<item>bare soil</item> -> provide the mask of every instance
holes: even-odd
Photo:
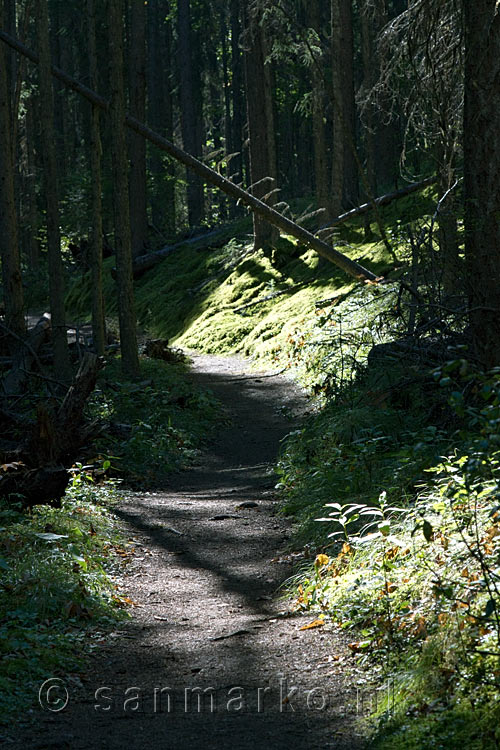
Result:
[[[283,437],[295,426],[306,407],[302,393],[288,378],[255,372],[242,359],[194,355],[191,376],[197,385],[210,388],[222,402],[228,421],[192,469],[172,476],[167,487],[155,492],[128,494],[117,510],[136,549],[120,587],[135,603],[130,618],[104,639],[83,676],[58,683],[48,697],[52,708],[59,708],[58,700],[68,701],[63,710],[37,709],[29,725],[8,733],[9,747],[45,749],[52,748],[94,748],[184,750],[201,747],[205,750],[269,748],[273,750],[360,749],[364,743],[356,731],[356,703],[351,656],[343,634],[332,625],[300,631],[315,616],[292,613],[280,595],[280,586],[294,571],[285,552],[291,535],[290,522],[279,516],[272,469]]]

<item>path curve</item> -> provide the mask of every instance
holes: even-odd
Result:
[[[304,412],[304,396],[288,378],[253,371],[246,360],[194,354],[190,376],[196,384],[211,389],[223,404],[228,421],[193,469],[173,476],[163,491],[131,494],[117,509],[137,550],[121,586],[135,603],[130,621],[119,625],[112,637],[105,640],[82,678],[68,682],[69,704],[59,714],[36,710],[36,726],[11,738],[10,747],[85,750],[89,748],[175,750],[252,750],[259,747],[274,750],[341,750],[363,746],[354,729],[356,693],[348,684],[352,680],[349,651],[339,630],[330,626],[301,632],[300,627],[314,619],[309,615],[292,615],[276,594],[281,583],[293,572],[289,564],[275,561],[291,536],[289,523],[278,515],[272,470],[281,440],[294,426],[290,418]]]

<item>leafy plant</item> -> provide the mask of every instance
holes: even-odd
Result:
[[[0,722],[6,722],[25,707],[29,707],[37,693],[36,687],[48,674],[77,671],[85,654],[92,648],[93,641],[116,620],[124,616],[127,600],[117,588],[114,578],[129,558],[132,548],[120,531],[111,511],[117,490],[109,483],[97,487],[81,465],[74,467],[72,480],[60,508],[36,506],[30,516],[4,502],[0,506],[0,522],[2,526],[0,538],[0,652]]]

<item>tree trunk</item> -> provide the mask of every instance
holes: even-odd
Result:
[[[500,366],[500,181],[498,177],[500,173],[500,7],[495,0],[476,0],[472,2],[466,0],[464,4],[465,24],[465,90],[464,137],[465,229],[465,249],[469,286],[470,322],[477,355],[486,367]]]
[[[2,275],[7,326],[17,335],[22,336],[25,331],[23,293],[14,191],[14,174],[9,99],[5,60],[6,56],[4,48],[0,52],[0,134],[0,195],[0,255],[2,263]],[[2,19],[2,7],[0,3],[0,26]]]
[[[366,164],[366,180],[369,190],[365,185],[363,191],[367,200],[376,195],[383,189],[396,188],[398,171],[396,167],[399,156],[400,139],[397,119],[392,117],[389,122],[387,111],[390,107],[385,94],[378,92],[376,105],[371,101],[364,106],[363,135]],[[377,38],[388,21],[386,0],[359,0],[360,25],[363,66],[363,95],[368,96],[378,80],[383,65],[377,45]],[[367,239],[371,238],[371,228],[368,222],[364,227]]]
[[[341,80],[342,103],[344,130],[343,146],[344,150],[344,167],[343,204],[346,209],[356,206],[359,202],[358,170],[354,150],[356,146],[356,113],[354,79],[354,52],[352,0],[341,0],[341,43],[340,54],[342,75]]]
[[[54,112],[49,37],[49,24],[47,0],[35,0],[39,55],[40,109],[44,173],[44,185],[46,204],[46,212],[50,303],[54,348],[54,357],[55,367],[61,380],[68,382],[71,378],[71,367],[66,328],[64,300],[64,283],[59,222],[58,187],[58,175],[54,128]]]
[[[90,235],[90,264],[92,279],[92,330],[94,351],[100,356],[104,356],[105,344],[105,318],[102,275],[103,241],[102,208],[101,148],[100,127],[100,110],[92,104],[90,138],[92,198],[92,223]],[[90,75],[92,88],[97,89],[97,59],[95,17],[95,0],[87,0],[88,48]]]
[[[17,71],[17,61],[15,56],[10,52],[5,53],[4,62],[6,77],[7,94],[9,103],[9,117],[12,113],[11,108],[14,98],[14,94],[16,85]],[[17,34],[16,13],[16,0],[1,0],[2,10],[2,24],[7,32],[13,36]]]
[[[333,103],[333,148],[332,171],[332,216],[340,213],[340,207],[350,208],[356,205],[359,200],[357,165],[354,151],[356,142],[356,127],[353,64],[352,0],[331,0],[331,25]]]
[[[133,257],[143,254],[146,248],[148,227],[146,200],[146,145],[144,139],[137,134],[131,134],[129,150],[131,166],[130,173],[130,212],[132,253]],[[131,7],[130,73],[130,115],[143,122],[146,120],[146,45],[145,41],[146,27],[146,7],[144,3],[133,0]]]
[[[366,0],[361,0],[359,9],[361,38],[361,48],[363,64],[363,81],[362,85],[364,97],[369,95],[377,79],[378,71],[376,64],[376,55],[374,42],[373,23],[370,17],[371,4]],[[366,178],[368,182],[371,195],[376,195],[378,191],[377,176],[375,165],[376,154],[375,137],[376,118],[373,105],[370,101],[365,107],[363,122],[363,135],[366,170]],[[369,243],[373,238],[369,216],[367,215],[364,222],[365,238]],[[365,200],[370,199],[365,190]]]
[[[178,14],[177,18],[178,40],[178,55],[181,113],[181,126],[184,149],[197,157],[201,156],[200,128],[197,119],[197,110],[195,102],[195,91],[193,51],[193,34],[191,29],[190,6],[190,0],[178,0]],[[196,175],[188,173],[187,178],[188,221],[190,226],[199,226],[204,218],[204,193],[203,184]]]
[[[368,96],[378,77],[378,66],[376,60],[376,54],[374,42],[373,19],[371,15],[372,6],[369,0],[361,0],[359,9],[360,13],[361,45],[363,65],[363,95]],[[369,103],[365,108],[363,133],[366,164],[366,172],[372,195],[376,195],[378,191],[377,178],[375,167],[376,152],[375,141],[376,116],[373,105]]]
[[[325,95],[324,78],[317,65],[324,65],[323,54],[320,59],[311,63],[312,85],[312,122],[315,186],[316,200],[318,207],[325,209],[326,213],[321,217],[322,223],[333,217],[328,215],[329,199],[329,182],[328,157],[326,141],[325,114]],[[323,27],[320,0],[310,0],[309,7],[309,22],[312,29],[317,33],[320,40]]]
[[[38,208],[36,188],[37,184],[37,162],[35,148],[35,134],[33,118],[36,110],[36,101],[33,92],[26,103],[25,120],[26,146],[26,164],[27,168],[26,183],[26,200],[28,204],[28,237],[27,241],[28,253],[28,265],[30,270],[33,271],[37,269],[39,264],[40,248],[38,234],[40,221]]]
[[[148,4],[148,80],[147,84],[148,96],[148,121],[153,130],[166,136],[169,140],[173,140],[173,109],[171,87],[171,21],[165,18],[170,6],[162,0],[151,0]],[[175,167],[170,160],[165,165],[159,151],[152,148],[149,161],[150,169],[153,180],[151,195],[151,217],[153,227],[161,232],[174,233],[176,225],[175,185]]]
[[[234,153],[232,146],[232,124],[231,101],[231,96],[229,72],[228,45],[228,34],[226,12],[223,8],[220,15],[220,42],[222,53],[223,83],[223,98],[224,120],[224,149],[226,155]],[[229,163],[225,167],[224,172],[226,177],[230,177],[234,166]],[[231,202],[228,207],[227,202],[224,205],[224,212],[231,211]]]
[[[245,50],[244,54],[245,70],[245,84],[249,138],[251,192],[261,200],[276,187],[276,157],[272,113],[270,79],[265,70],[265,44],[264,33],[261,23],[261,12],[257,5],[249,9],[244,8],[245,30]],[[259,216],[254,214],[254,247],[267,249],[273,245],[276,237],[273,227]],[[270,197],[266,200],[271,206],[275,201]]]
[[[123,0],[108,0],[108,23],[110,63],[110,84],[111,94],[109,123],[112,135],[113,186],[114,208],[114,230],[117,275],[120,340],[123,370],[128,376],[135,377],[139,376],[139,365],[133,291],[132,266],[126,141],[125,130],[125,105],[123,71]]]
[[[20,395],[23,391],[24,386],[29,377],[33,362],[38,360],[38,351],[43,343],[48,339],[51,327],[51,322],[50,315],[44,314],[33,329],[29,331],[29,334],[23,344],[18,350],[11,368],[3,380],[2,385],[3,392],[8,395]]]
[[[230,167],[230,173],[234,174],[234,181],[239,184],[243,181],[243,132],[245,124],[244,77],[242,54],[240,46],[241,27],[240,12],[240,0],[230,0],[231,46],[231,62],[232,78],[231,93],[232,115],[231,134],[232,132],[230,152],[237,154],[231,162]]]
[[[333,216],[340,214],[343,207],[344,161],[344,131],[343,126],[344,120],[342,108],[343,103],[342,90],[342,74],[341,70],[342,56],[340,48],[342,40],[341,29],[341,0],[331,0],[331,55],[332,59],[333,127],[332,156],[332,170],[331,193],[329,209],[329,214]]]

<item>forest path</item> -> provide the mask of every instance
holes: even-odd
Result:
[[[305,400],[297,387],[287,378],[254,372],[243,359],[195,355],[190,376],[197,385],[210,388],[220,400],[229,420],[191,470],[173,476],[162,491],[133,493],[121,502],[117,511],[135,545],[136,553],[121,583],[121,589],[138,605],[132,608],[130,621],[118,625],[113,639],[105,639],[82,678],[67,684],[69,703],[59,714],[37,709],[36,728],[20,733],[11,747],[88,749],[93,748],[185,750],[200,747],[204,750],[248,750],[258,748],[273,750],[338,750],[363,746],[353,729],[357,695],[352,686],[351,658],[342,633],[332,626],[300,631],[314,616],[290,614],[275,592],[292,571],[290,564],[272,562],[285,547],[290,534],[289,522],[277,516],[272,465],[278,454],[280,440],[294,427],[292,417],[304,412]]]

